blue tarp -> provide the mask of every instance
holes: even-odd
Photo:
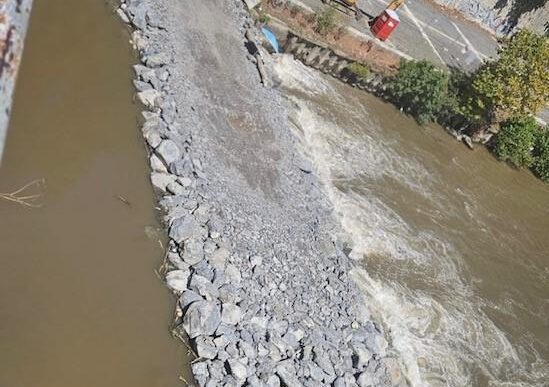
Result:
[[[261,30],[264,35],[266,38],[270,43],[276,53],[280,53],[279,46],[277,39],[273,32],[268,29],[262,26]]]

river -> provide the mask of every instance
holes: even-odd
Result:
[[[185,369],[186,350],[169,334],[174,300],[153,271],[162,263],[163,253],[156,231],[159,227],[152,190],[148,178],[148,164],[142,138],[137,125],[137,108],[132,103],[131,65],[135,60],[128,41],[129,35],[102,0],[35,0],[15,98],[6,151],[0,172],[0,192],[10,192],[34,179],[46,179],[46,186],[32,192],[42,192],[42,208],[28,208],[4,200],[0,201],[0,385],[12,387],[170,387],[182,385],[178,377]]]
[[[395,355],[400,358],[412,386],[543,386],[549,379],[549,186],[542,183],[526,171],[517,171],[498,161],[487,151],[479,147],[472,152],[435,125],[422,127],[388,104],[285,57],[277,60],[276,70],[282,81],[281,89],[292,107],[290,114],[303,152],[312,160],[344,230],[353,243],[352,257],[359,262],[353,276],[365,293],[371,313],[381,321],[387,330]]]

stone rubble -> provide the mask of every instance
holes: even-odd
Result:
[[[406,382],[379,325],[371,320],[363,298],[349,274],[353,264],[327,200],[320,189],[311,165],[298,154],[282,98],[277,91],[261,86],[255,64],[246,60],[245,32],[255,29],[241,2],[216,0],[193,3],[181,0],[124,0],[116,13],[132,29],[132,42],[142,63],[134,66],[137,97],[144,107],[142,131],[150,152],[151,181],[158,193],[169,235],[166,282],[177,298],[177,329],[185,333],[199,358],[190,365],[198,386],[405,386]]]
[[[511,36],[517,29],[526,28],[542,35],[547,33],[547,18],[549,14],[549,3],[537,2],[531,1],[531,7],[528,7],[528,1],[520,0],[508,0],[504,1],[492,0],[434,0],[437,4],[456,10],[468,18],[477,22],[489,30],[500,36]]]

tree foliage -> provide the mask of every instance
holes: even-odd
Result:
[[[544,181],[549,182],[549,131],[546,127],[545,130],[540,130],[535,142],[534,151],[534,161],[532,167],[532,169],[537,176]]]
[[[526,30],[521,30],[510,38],[504,41],[497,60],[484,64],[475,75],[473,83],[474,89],[483,103],[500,117],[507,117],[531,114],[535,114],[549,102],[549,40],[545,37]]]
[[[448,86],[448,91],[443,101],[439,121],[444,124],[455,129],[461,129],[461,128],[487,121],[486,109],[482,102],[477,96],[472,84],[472,75],[466,73],[460,70],[452,69],[449,75]]]
[[[539,130],[539,128],[534,118],[530,116],[524,117],[513,118],[501,124],[500,131],[497,136],[494,152],[499,159],[508,162],[517,167],[530,167],[534,161],[534,157],[532,152]]]
[[[388,81],[387,89],[390,97],[395,103],[414,116],[420,123],[424,123],[435,120],[446,98],[448,89],[448,74],[437,68],[431,63],[424,60],[420,61],[412,61],[402,60],[397,75]]]

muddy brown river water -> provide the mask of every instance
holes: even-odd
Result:
[[[353,245],[353,256],[359,264],[354,276],[365,293],[371,313],[385,325],[395,356],[401,360],[412,386],[483,386],[546,386],[549,379],[549,188],[527,171],[517,171],[496,160],[487,150],[479,147],[472,152],[436,126],[422,127],[390,105],[284,57],[278,60],[276,67],[282,81],[282,90],[292,103],[291,115],[304,152],[311,157],[340,220]]]
[[[0,202],[0,387],[169,387],[181,385],[178,377],[184,367],[185,351],[169,333],[173,301],[154,273],[164,253],[150,231],[158,227],[144,146],[136,124],[137,110],[132,101],[130,65],[134,59],[128,42],[128,35],[102,0],[36,0],[19,78],[5,155],[0,172],[0,192],[11,191],[36,178],[46,178],[42,208],[30,209],[5,201]],[[123,203],[117,196],[125,197],[130,205]]]

